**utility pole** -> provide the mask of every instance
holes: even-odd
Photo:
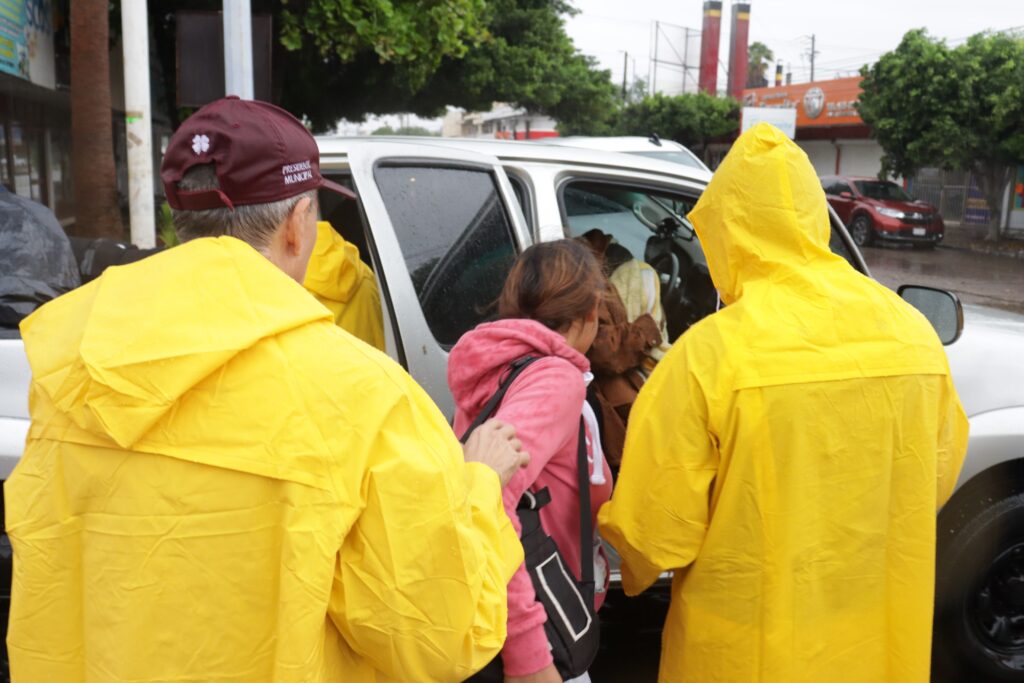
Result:
[[[622,100],[625,102],[627,98],[627,81],[628,59],[629,58],[628,51],[623,51],[624,53],[623,75],[622,84]]]
[[[156,247],[155,226],[151,108],[147,2],[128,1],[121,4],[122,35],[124,59],[125,113],[128,166],[130,221],[131,242],[142,249]]]
[[[652,86],[652,95],[657,94],[656,83],[658,63],[658,48],[660,40],[660,22],[656,20],[655,25],[654,61],[653,67]]]
[[[238,95],[242,99],[250,100],[254,98],[252,37],[250,0],[223,0],[224,60],[226,95]]]
[[[810,63],[810,81],[813,82],[815,81],[815,59],[817,52],[815,48],[816,44],[816,38],[815,34],[811,34]]]

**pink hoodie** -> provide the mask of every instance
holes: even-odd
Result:
[[[516,427],[517,436],[531,456],[530,466],[516,474],[503,491],[505,510],[518,533],[522,532],[515,509],[524,491],[548,487],[553,501],[540,510],[543,528],[553,538],[574,575],[580,577],[579,501],[577,475],[577,437],[586,388],[583,374],[589,371],[589,362],[559,334],[532,320],[509,319],[481,325],[464,335],[450,353],[447,378],[456,403],[455,431],[460,437],[495,391],[512,362],[529,355],[540,357],[513,382],[495,416]],[[534,590],[524,563],[510,581],[508,592],[508,635],[502,653],[505,674],[511,676],[532,674],[553,663],[544,627],[546,617],[543,606],[536,601]],[[601,458],[605,484],[591,484],[591,518],[596,521],[598,508],[611,497],[611,472]],[[604,598],[604,592],[594,595],[597,609]]]

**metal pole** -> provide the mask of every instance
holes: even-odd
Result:
[[[224,59],[226,95],[238,95],[242,99],[254,99],[252,37],[250,0],[223,0]]]
[[[628,59],[628,52],[624,50],[624,64],[623,69],[622,92],[622,98],[625,102],[627,95],[627,81]]]
[[[686,94],[687,90],[686,88],[687,82],[688,68],[688,57],[689,29],[684,29],[684,50],[683,55],[682,92]]]
[[[129,1],[121,3],[122,32],[124,59],[125,111],[129,187],[130,229],[132,243],[142,248],[156,247],[155,228],[151,113],[147,2]]]
[[[656,80],[657,76],[658,52],[658,48],[660,40],[660,22],[656,21],[655,26],[654,60],[652,82],[652,95],[657,93]]]
[[[816,52],[815,48],[816,42],[816,37],[814,33],[811,37],[810,70],[810,78],[811,82],[815,82],[815,58]]]

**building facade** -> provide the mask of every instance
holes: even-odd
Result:
[[[536,139],[557,136],[556,121],[550,117],[530,113],[523,109],[504,103],[494,103],[491,110],[484,112],[465,112],[459,109],[450,109],[443,120],[442,137],[453,137],[486,138],[517,140]]]
[[[805,151],[819,175],[878,176],[881,171],[882,148],[871,136],[871,130],[860,117],[855,106],[861,91],[860,76],[785,86],[750,89],[744,90],[743,103],[746,107],[788,108],[796,110],[795,142]],[[1007,188],[1000,216],[992,216],[974,178],[967,171],[923,169],[911,178],[904,179],[904,184],[911,193],[938,207],[948,224],[985,225],[996,219],[1009,230],[1024,229],[1024,164],[1018,170],[1017,181]],[[716,155],[724,155],[730,145],[726,144],[715,147]]]
[[[64,227],[72,232],[75,216],[71,166],[70,31],[68,14],[71,0],[0,0],[0,182],[7,190],[32,199],[50,208]],[[114,44],[110,52],[111,116],[118,187],[122,210],[127,211],[128,188],[126,131],[124,123],[124,78],[121,44]],[[158,166],[160,153],[172,130],[168,113],[153,107],[154,167]],[[158,182],[155,191],[159,196],[163,191]]]

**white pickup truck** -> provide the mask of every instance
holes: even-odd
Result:
[[[322,196],[322,213],[349,241],[354,242],[379,279],[388,354],[404,366],[449,416],[454,406],[446,384],[447,351],[462,334],[484,318],[516,253],[533,242],[576,236],[595,226],[612,235],[636,257],[650,262],[662,275],[662,297],[672,338],[715,309],[715,293],[701,248],[685,218],[711,176],[704,170],[638,156],[531,143],[412,138],[321,138],[323,173],[357,190],[359,203]],[[970,448],[956,494],[939,515],[939,560],[936,629],[936,671],[948,672],[951,681],[1024,677],[1024,317],[960,304],[944,293],[912,289],[905,297],[918,302],[932,318],[944,306],[947,323],[940,323],[958,392],[971,420]],[[27,429],[29,369],[16,330],[0,341],[0,479],[6,479],[20,457]],[[832,248],[867,275],[867,267],[844,227],[833,214]],[[0,586],[8,596],[10,549],[0,537]]]

